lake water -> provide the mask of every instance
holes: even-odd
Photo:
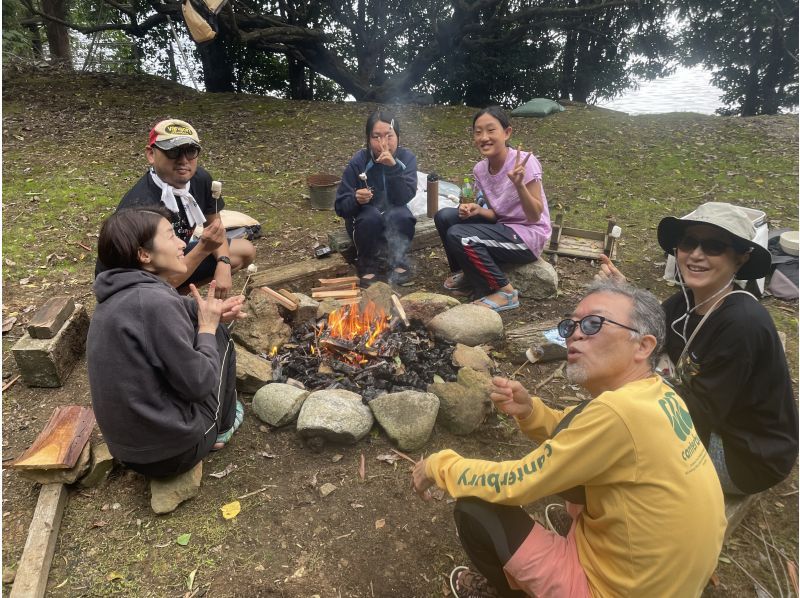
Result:
[[[600,101],[596,105],[632,114],[648,114],[672,112],[694,112],[704,114],[714,114],[722,105],[719,99],[722,94],[721,90],[710,83],[711,72],[701,67],[679,68],[674,74],[664,78],[641,82],[639,88],[626,91],[619,97],[610,101]]]

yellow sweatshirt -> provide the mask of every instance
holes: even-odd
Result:
[[[454,497],[472,496],[499,504],[523,505],[580,485],[585,486],[587,503],[575,529],[578,554],[594,596],[698,597],[715,569],[726,525],[723,496],[715,469],[695,431],[684,402],[656,375],[597,396],[556,437],[548,438],[567,411],[552,410],[534,396],[532,415],[518,421],[522,431],[541,445],[518,461],[495,462],[467,459],[448,449],[432,455],[427,459],[427,474]]]

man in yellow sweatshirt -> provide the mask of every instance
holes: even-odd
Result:
[[[559,333],[567,339],[568,354],[567,377],[587,390],[592,398],[574,408],[559,412],[548,407],[537,397],[531,397],[519,382],[495,377],[491,397],[498,410],[515,417],[523,433],[538,443],[537,449],[517,461],[495,462],[463,458],[452,450],[440,451],[417,463],[411,481],[418,495],[429,498],[428,489],[435,484],[457,498],[454,514],[462,545],[480,574],[458,566],[450,577],[455,597],[527,596],[552,597],[614,596],[681,597],[699,596],[715,568],[726,525],[723,496],[715,469],[695,431],[683,400],[652,371],[664,340],[665,326],[660,304],[651,293],[624,284],[603,281],[593,284],[570,318],[559,323]],[[573,521],[566,538],[535,523],[520,507],[552,494],[580,497],[581,504],[566,503]]]

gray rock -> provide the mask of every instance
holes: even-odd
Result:
[[[273,347],[279,348],[291,338],[291,329],[285,322],[276,304],[262,289],[256,288],[250,294],[245,310],[248,314],[247,318],[237,321],[232,334],[235,341],[251,352],[257,354],[269,354]]]
[[[59,483],[68,485],[72,484],[82,477],[89,469],[91,450],[90,442],[87,442],[80,454],[76,463],[71,469],[52,469],[46,470],[42,469],[38,470],[34,469],[18,469],[19,474],[24,477],[40,484]]]
[[[375,420],[369,407],[363,404],[360,395],[352,392],[340,389],[314,391],[308,396],[302,406],[297,421],[297,430],[303,437],[319,437],[336,442],[347,443],[355,443],[368,434]]]
[[[460,343],[470,346],[492,343],[503,338],[503,323],[499,314],[487,308],[471,304],[463,304],[441,313],[428,322],[427,327],[436,337],[452,342]]]
[[[459,300],[450,296],[422,291],[418,291],[405,296],[401,299],[401,303],[406,312],[407,316],[410,320],[418,321],[425,325],[436,316],[445,311],[461,304]]]
[[[296,324],[302,324],[311,320],[314,320],[318,317],[317,314],[320,303],[307,295],[300,293],[293,293],[299,300],[297,310],[292,315]]]
[[[180,475],[168,478],[154,478],[150,479],[151,501],[151,508],[157,514],[164,514],[174,511],[181,503],[198,496],[202,478],[202,461],[190,470]]]
[[[309,392],[291,385],[282,383],[273,383],[262,386],[254,396],[252,405],[253,411],[260,420],[272,426],[278,427],[286,425],[292,422],[296,419],[305,400],[309,396]]]
[[[434,394],[415,391],[406,391],[397,393],[385,394],[370,401],[369,406],[378,422],[392,441],[396,442],[401,450],[415,450],[423,446],[428,440],[433,429],[439,408],[439,398]]]
[[[79,487],[88,488],[96,487],[103,483],[113,468],[114,464],[114,460],[105,442],[101,442],[91,446],[91,458],[89,470],[79,481]]]
[[[263,386],[272,381],[272,372],[271,363],[267,360],[251,353],[242,347],[235,345],[236,359],[236,389],[240,392],[249,393],[251,394],[256,392]]]
[[[538,300],[550,299],[556,297],[558,293],[558,276],[552,265],[546,259],[538,259],[537,261],[527,264],[503,264],[502,268],[508,277],[511,284],[517,290],[521,296]]]
[[[477,370],[487,372],[494,366],[494,362],[482,347],[471,347],[458,343],[456,346],[452,356],[452,364],[458,367],[468,367]]]
[[[387,316],[392,313],[393,306],[391,298],[394,293],[391,286],[383,282],[379,281],[374,283],[362,292],[361,309],[363,310],[370,300],[376,305],[378,309],[382,309]]]
[[[316,317],[319,318],[327,317],[330,313],[339,309],[344,306],[344,304],[335,299],[330,298],[326,298],[318,305]]]
[[[491,410],[488,385],[490,381],[490,376],[468,368],[460,368],[457,382],[435,383],[428,386],[428,391],[438,396],[440,400],[437,421],[450,432],[457,435],[468,435],[477,429],[484,420]]]
[[[84,352],[89,324],[89,319],[84,305],[76,304],[73,312],[53,338],[45,339],[32,338],[27,331],[11,349],[24,383],[32,387],[59,387],[64,384]]]

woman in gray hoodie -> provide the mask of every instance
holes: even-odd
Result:
[[[235,391],[235,353],[226,327],[219,324],[245,316],[241,311],[243,296],[215,299],[213,281],[205,298],[191,285],[191,297],[182,297],[165,280],[186,270],[182,241],[176,237],[166,214],[156,208],[120,210],[102,224],[98,244],[99,259],[110,268],[95,278],[94,289],[98,303],[90,325],[87,343],[88,374],[95,416],[112,455],[136,471],[152,477],[173,476],[190,470],[212,450],[221,448],[241,422],[244,412]]]

